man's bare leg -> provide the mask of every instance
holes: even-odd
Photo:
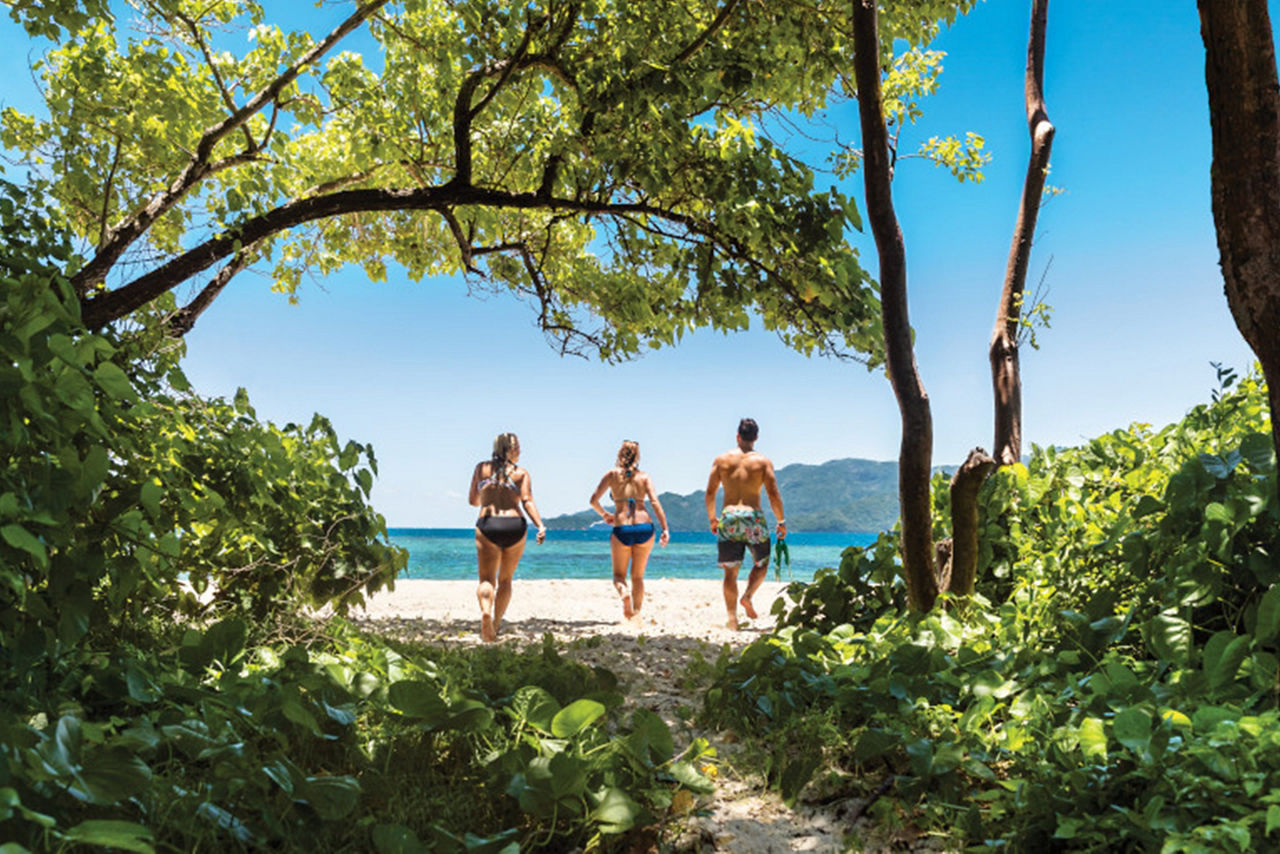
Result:
[[[728,616],[727,627],[736,631],[739,627],[737,616],[738,596],[738,575],[740,567],[740,563],[722,563],[721,566],[724,571],[723,594]]]
[[[768,567],[768,558],[760,563],[753,565],[748,577],[746,591],[739,601],[749,619],[755,619],[759,616],[752,605],[752,597],[767,577]]]

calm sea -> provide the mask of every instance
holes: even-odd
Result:
[[[608,528],[601,526],[592,530],[549,531],[545,543],[538,547],[530,537],[517,571],[517,577],[527,579],[608,578],[611,572]],[[476,577],[476,553],[473,529],[391,528],[389,532],[392,543],[408,550],[408,561],[404,577],[428,579],[472,579]],[[708,532],[673,532],[668,546],[653,548],[646,572],[646,578],[716,578],[722,576],[716,562],[715,536]],[[867,533],[792,533],[787,537],[792,565],[781,574],[784,581],[810,580],[817,569],[838,565],[843,548],[854,545],[867,545],[875,540],[876,535]],[[770,579],[774,578],[774,567],[770,566]]]

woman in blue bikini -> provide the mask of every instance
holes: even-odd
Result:
[[[655,527],[645,506],[646,496],[661,527],[660,544],[665,547],[670,539],[666,519],[651,478],[638,468],[639,448],[636,442],[625,439],[618,453],[616,465],[604,475],[590,500],[591,505],[613,529],[610,541],[614,584],[622,601],[624,617],[629,619],[637,615],[641,609],[644,593],[644,572],[655,541]],[[614,512],[605,511],[599,500],[607,489],[615,505]],[[628,590],[628,563],[630,567],[631,584]]]
[[[531,478],[528,472],[517,465],[521,449],[514,433],[502,433],[495,439],[491,459],[476,464],[469,491],[469,504],[480,507],[475,536],[478,557],[479,583],[477,594],[482,614],[481,635],[485,642],[495,641],[512,592],[512,579],[526,543],[527,522],[521,512],[521,506],[537,527],[536,543],[540,545],[545,541],[546,530],[532,496]]]

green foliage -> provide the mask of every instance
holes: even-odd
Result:
[[[5,463],[0,469],[0,823],[0,837],[31,850],[95,848],[129,851],[232,849],[509,852],[528,842],[555,847],[608,843],[664,815],[676,793],[710,788],[693,763],[711,750],[704,742],[677,756],[666,724],[644,710],[621,722],[614,675],[563,661],[550,638],[536,651],[487,650],[449,655],[423,648],[398,650],[307,614],[324,607],[340,614],[368,593],[390,585],[406,558],[386,543],[384,520],[366,504],[377,465],[371,447],[338,441],[327,420],[280,428],[258,420],[242,390],[230,403],[189,394],[174,353],[156,347],[163,305],[128,337],[84,332],[62,272],[76,263],[58,222],[39,219],[23,191],[0,181],[0,353],[0,421]]]
[[[824,778],[867,795],[887,774],[893,793],[871,810],[883,821],[908,820],[974,846],[1035,850],[1264,850],[1275,846],[1280,819],[1280,764],[1273,746],[1280,737],[1276,684],[1280,605],[1275,549],[1280,540],[1280,512],[1264,389],[1254,376],[1239,380],[1220,373],[1215,401],[1159,432],[1139,424],[1070,449],[1036,449],[1028,463],[1000,470],[983,489],[984,530],[980,594],[959,610],[944,597],[941,609],[922,617],[905,609],[891,535],[865,550],[847,550],[840,569],[822,572],[811,587],[794,586],[778,631],[726,665],[707,696],[705,717],[764,737],[768,777],[789,797],[825,767]],[[945,496],[936,508],[940,524],[947,511]]]
[[[304,274],[358,263],[373,281],[385,278],[390,260],[414,277],[466,274],[474,285],[518,294],[533,303],[541,326],[567,348],[619,359],[679,341],[692,327],[744,330],[753,316],[801,352],[839,350],[878,363],[881,349],[876,291],[845,235],[862,224],[855,205],[758,130],[770,115],[801,122],[847,92],[851,46],[846,3],[692,5],[666,0],[639,7],[623,2],[509,4],[492,0],[368,4],[362,37],[376,44],[380,62],[370,65],[339,42],[313,57],[320,36],[272,25],[259,3],[164,1],[132,4],[139,26],[123,27],[98,3],[19,4],[10,14],[54,45],[33,66],[49,108],[48,120],[9,108],[0,113],[0,142],[33,164],[47,182],[46,203],[67,212],[68,229],[93,252],[82,281],[86,312],[105,323],[221,263],[270,265],[275,288],[295,298]],[[975,0],[897,0],[882,14],[883,43],[923,44]],[[904,115],[916,116],[915,98],[933,87],[938,57],[914,47],[897,62]],[[964,144],[934,143],[930,156],[947,160],[962,178],[978,174],[981,140],[971,136]],[[122,267],[120,253],[143,243],[176,263],[139,279]]]

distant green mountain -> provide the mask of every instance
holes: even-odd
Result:
[[[892,527],[899,514],[897,495],[897,463],[850,458],[830,461],[819,465],[791,464],[776,471],[791,531],[876,532]],[[672,531],[707,531],[703,491],[683,495],[667,492],[659,496]],[[547,526],[553,529],[584,529],[599,521],[598,514],[589,510],[545,519]],[[766,500],[761,498],[771,525],[775,522]]]

